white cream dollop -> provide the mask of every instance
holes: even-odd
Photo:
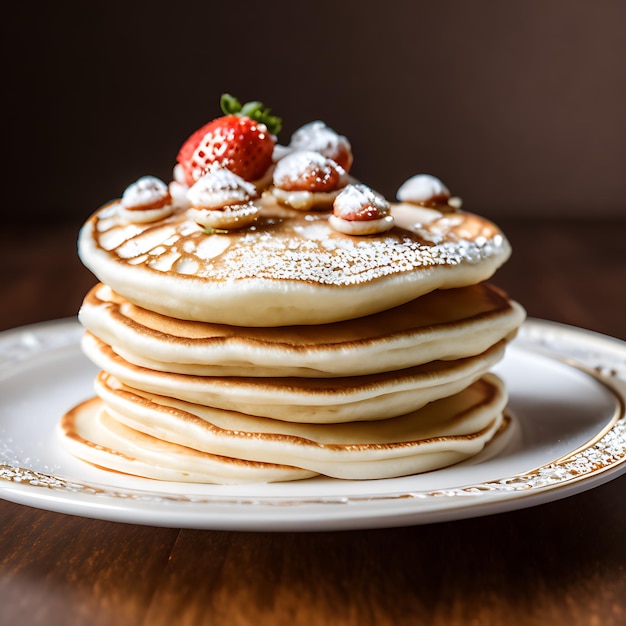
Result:
[[[151,222],[167,217],[174,212],[174,203],[167,184],[155,176],[148,175],[140,178],[135,182],[127,187],[121,198],[119,214],[122,218],[132,222],[141,223]]]
[[[318,120],[306,124],[295,131],[291,137],[290,142],[288,147],[294,150],[305,150],[317,152],[333,160],[341,165],[346,171],[350,170],[353,160],[351,145],[348,139],[344,136],[339,134],[323,122]]]
[[[272,194],[281,203],[300,210],[308,210],[314,208],[326,208],[331,206],[339,191],[345,187],[349,180],[347,173],[338,163],[320,153],[313,151],[298,151],[291,153],[277,162],[273,175],[273,183]]]
[[[399,201],[424,205],[430,205],[440,203],[446,204],[450,197],[450,192],[440,179],[428,174],[420,174],[412,177],[405,181],[399,188],[396,195]]]
[[[188,190],[187,197],[191,207],[188,211],[191,218],[200,225],[212,229],[222,229],[226,230],[243,227],[253,222],[261,209],[257,203],[258,193],[256,186],[225,168],[212,168],[195,182]]]
[[[219,209],[225,206],[248,202],[256,198],[258,194],[255,185],[246,181],[226,168],[213,168],[197,180],[188,190],[187,197],[193,207],[211,209]]]
[[[385,232],[392,228],[394,220],[390,212],[390,203],[379,193],[364,184],[350,184],[338,194],[333,203],[333,214],[328,218],[332,227],[341,232],[352,235],[367,235]]]

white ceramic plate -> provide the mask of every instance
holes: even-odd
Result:
[[[71,457],[58,446],[54,431],[57,420],[68,408],[91,396],[95,368],[82,354],[79,347],[80,328],[76,320],[62,320],[0,332],[0,497],[39,508],[100,519],[159,526],[261,531],[333,530],[400,526],[451,520],[513,510],[568,496],[598,485],[626,471],[626,344],[615,339],[562,325],[536,320],[527,320],[496,372],[505,379],[510,395],[511,424],[507,436],[500,437],[472,460],[445,469],[416,476],[372,481],[343,481],[321,478],[283,484],[241,485],[233,486],[166,483],[124,476],[94,468]]]

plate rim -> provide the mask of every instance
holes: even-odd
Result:
[[[591,376],[610,392],[615,401],[615,414],[607,425],[581,446],[537,468],[491,480],[435,490],[409,491],[404,490],[344,496],[275,496],[178,495],[151,490],[113,487],[91,481],[83,482],[15,465],[0,459],[0,498],[53,511],[102,519],[160,526],[234,530],[329,530],[403,526],[474,517],[524,508],[576,494],[608,481],[626,471],[626,342],[603,334],[557,322],[530,317],[523,324],[515,340],[520,348],[558,360]],[[0,332],[0,372],[10,364],[28,359],[40,353],[75,344],[83,331],[75,316],[17,327]],[[596,351],[568,349],[564,343],[579,349],[581,342],[595,345]],[[256,519],[241,518],[240,511],[254,509]],[[168,504],[184,505],[183,513]],[[614,350],[620,355],[614,362],[610,355]]]

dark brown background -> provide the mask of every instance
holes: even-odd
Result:
[[[178,147],[193,130],[218,114],[219,93],[229,91],[244,99],[261,99],[285,118],[282,141],[300,124],[320,117],[351,139],[356,156],[354,174],[391,197],[403,179],[417,172],[435,173],[465,200],[467,208],[496,218],[503,215],[625,215],[626,187],[626,3],[620,0],[514,0],[346,2],[323,0],[311,2],[153,2],[62,3],[13,3],[3,10],[3,44],[5,48],[5,146],[10,163],[5,175],[5,219],[27,223],[82,219],[141,175],[150,173],[169,179]]]

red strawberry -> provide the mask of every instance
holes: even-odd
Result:
[[[251,102],[243,106],[235,99],[225,93],[221,101],[222,109],[226,115],[209,122],[190,136],[180,149],[177,159],[184,171],[187,184],[191,185],[201,177],[214,163],[224,167],[248,181],[256,180],[262,177],[272,163],[272,157],[275,141],[273,134],[280,131],[280,119],[269,114],[269,109],[264,108],[261,103]]]

